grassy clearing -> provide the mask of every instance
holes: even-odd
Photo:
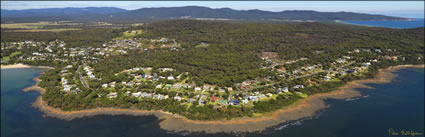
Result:
[[[5,24],[1,24],[1,28],[4,29],[12,29],[12,30],[7,30],[7,31],[16,32],[56,32],[67,31],[76,30],[80,30],[82,29],[70,28],[55,28],[43,29],[47,26],[69,25],[72,26],[80,25],[80,23],[74,23],[66,21],[53,22],[41,21],[43,22],[31,23],[23,23]],[[17,29],[15,30],[13,30],[13,29]]]
[[[123,32],[123,34],[119,37],[115,39],[122,39],[120,40],[124,39],[131,38],[133,37],[144,33],[143,30],[132,30],[134,31],[129,31]]]
[[[56,32],[71,31],[80,30],[82,29],[74,28],[60,28],[56,29],[35,29],[19,30],[13,30],[10,32]]]
[[[209,45],[199,45],[195,46],[195,48],[200,48],[209,47]]]
[[[36,25],[29,25],[33,23],[21,23],[19,24],[1,24],[1,28],[4,29],[4,28],[9,29],[35,29],[42,28],[42,26]]]
[[[73,23],[64,21],[60,22],[51,22],[41,21],[43,22],[31,23],[22,23],[6,24],[1,24],[1,28],[14,29],[39,29],[45,27],[43,26],[66,25],[78,25],[81,23]]]
[[[134,23],[136,24],[131,24],[131,26],[141,26],[145,24],[143,23]]]
[[[14,56],[22,54],[22,52],[19,51],[11,53],[9,56],[2,57],[1,60],[4,61],[9,61],[11,57],[15,57]]]
[[[10,57],[8,56],[4,56],[6,57],[2,57],[1,60],[2,61],[9,61],[10,59]]]
[[[309,96],[307,94],[300,92],[295,92],[296,95],[303,98],[307,98]]]
[[[9,55],[11,57],[22,54],[22,52],[20,51],[15,51],[17,52],[13,52],[13,53]]]

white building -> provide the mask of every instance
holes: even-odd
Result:
[[[116,98],[118,94],[115,92],[107,94],[107,97],[110,98]]]

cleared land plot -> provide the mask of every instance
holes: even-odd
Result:
[[[12,32],[56,32],[69,31],[82,30],[78,28],[60,28],[58,29],[34,29],[18,30],[12,30]]]
[[[119,37],[116,39],[124,39],[131,38],[137,35],[145,33],[141,30],[135,30],[133,31],[129,31],[123,32],[123,34]]]
[[[75,23],[63,21],[59,22],[50,22],[42,21],[44,22],[30,23],[23,23],[5,24],[1,24],[1,28],[4,29],[12,29],[6,31],[17,32],[44,32],[48,31],[53,32],[67,31],[76,30],[80,30],[82,29],[72,28],[53,28],[43,29],[48,26],[50,27],[55,26],[76,26],[82,24],[80,23]]]

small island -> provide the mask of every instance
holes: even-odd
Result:
[[[212,21],[182,20],[172,20],[139,25],[118,29],[109,28],[80,30],[51,33],[47,32],[39,32],[35,35],[18,32],[2,32],[1,45],[1,65],[20,63],[37,66],[51,66],[40,77],[36,87],[41,87],[42,95],[34,104],[48,115],[70,120],[76,118],[101,114],[154,115],[164,120],[159,124],[162,128],[177,131],[236,132],[258,131],[280,123],[314,115],[319,110],[326,107],[323,98],[349,98],[361,95],[352,88],[359,87],[368,87],[362,84],[368,82],[388,82],[392,77],[390,72],[405,67],[424,64],[424,28],[402,29],[371,28],[340,24],[316,23],[280,24],[235,23]],[[399,65],[408,65],[380,71],[382,69]],[[212,124],[225,126],[206,127]],[[242,125],[250,122],[250,126]]]

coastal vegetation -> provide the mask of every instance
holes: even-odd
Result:
[[[52,66],[56,68],[45,72],[42,76],[40,86],[46,89],[46,93],[42,96],[49,106],[68,111],[105,107],[125,108],[151,110],[162,110],[181,115],[190,119],[205,120],[226,119],[257,115],[282,108],[300,99],[319,93],[329,92],[338,88],[350,81],[374,77],[380,69],[395,65],[410,64],[423,64],[424,42],[424,28],[403,29],[370,28],[336,24],[308,23],[288,24],[227,23],[214,21],[172,20],[120,29],[105,28],[60,32],[40,32],[34,33],[2,32],[2,64],[20,63]],[[3,62],[3,58],[8,58],[7,62]]]

